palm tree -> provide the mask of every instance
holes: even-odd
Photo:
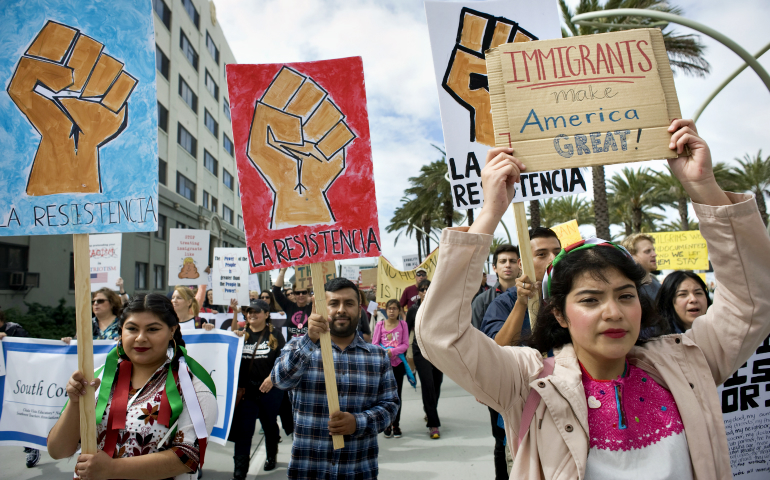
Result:
[[[659,228],[659,231],[666,232],[672,232],[694,230],[699,230],[699,222],[693,221],[689,222],[683,229],[681,222],[677,221],[670,221],[672,222],[662,224]]]
[[[655,188],[659,196],[662,203],[674,206],[677,208],[680,217],[678,225],[689,226],[683,230],[688,230],[690,224],[688,210],[688,204],[690,198],[680,181],[676,178],[668,165],[665,171],[655,171],[652,177],[655,183]],[[734,183],[726,163],[720,162],[713,165],[713,171],[718,183],[724,188],[733,188],[728,186]],[[672,222],[668,226],[676,224]]]
[[[542,226],[549,228],[555,225],[577,219],[578,225],[593,224],[593,217],[591,205],[589,201],[576,195],[545,200],[541,206],[540,210]]]
[[[756,196],[757,205],[766,227],[768,223],[768,217],[766,204],[764,194],[770,194],[770,155],[763,159],[761,148],[753,158],[749,153],[744,155],[743,159],[735,159],[740,165],[740,167],[733,167],[730,171],[736,189],[740,191],[748,191],[752,193]]]
[[[621,173],[615,174],[609,181],[613,204],[621,207],[621,211],[626,210],[630,211],[632,233],[638,233],[642,232],[644,210],[657,207],[660,202],[660,197],[651,178],[650,170],[644,166],[637,171],[625,166]]]
[[[420,264],[422,263],[423,237],[421,222],[422,218],[419,209],[419,204],[416,199],[410,199],[407,197],[402,197],[402,205],[397,208],[386,229],[388,233],[399,231],[394,240],[394,246],[396,245],[402,233],[405,233],[406,237],[411,238],[413,233],[416,234],[418,256]]]
[[[598,0],[582,0],[574,11],[566,4],[565,0],[558,0],[566,28],[562,28],[562,37],[593,34],[624,30],[629,27],[578,26],[571,20],[575,15],[591,12],[612,10],[622,8],[641,8],[681,15],[682,10],[663,0],[606,0],[602,6]],[[710,66],[704,57],[705,47],[696,35],[676,35],[672,30],[666,31],[668,27],[663,27],[664,42],[672,69],[687,74],[703,77],[710,71]],[[607,201],[604,166],[596,166],[592,168],[595,223],[597,235],[602,238],[609,238],[610,213]],[[609,17],[600,19],[600,23],[620,25],[637,25],[641,28],[648,28],[653,20],[643,17]]]
[[[542,218],[541,215],[541,206],[539,200],[533,200],[529,202],[529,208],[530,226],[532,229],[540,227]]]
[[[442,158],[422,167],[418,176],[409,178],[412,187],[405,190],[405,195],[414,195],[421,199],[427,210],[441,209],[441,217],[444,221],[446,227],[451,227],[453,223],[454,211],[450,184],[446,178],[447,167],[446,162],[446,155],[445,151],[435,145],[431,145],[435,148],[442,154]]]

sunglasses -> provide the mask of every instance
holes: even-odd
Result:
[[[284,294],[288,296],[290,295],[294,295],[294,292],[292,291],[288,291]]]
[[[91,303],[95,304],[99,304],[99,305],[107,301],[106,299],[96,299]]]
[[[294,294],[297,295],[307,295],[308,293],[308,291],[306,290],[304,291],[294,291]]]
[[[423,272],[420,272],[415,274],[416,277],[426,277],[427,275],[427,274]]]
[[[419,292],[425,292],[429,289],[427,288],[423,288],[419,289]]]
[[[268,296],[260,296],[259,298],[263,300],[270,300],[270,297]]]

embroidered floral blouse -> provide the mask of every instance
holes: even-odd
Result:
[[[119,431],[114,458],[134,457],[169,450],[173,451],[190,470],[191,474],[184,474],[174,477],[180,480],[193,480],[199,463],[199,450],[198,443],[186,401],[178,420],[178,427],[175,435],[162,445],[159,444],[167,434],[169,429],[157,422],[162,396],[168,371],[169,360],[153,374],[142,389],[138,390],[131,386],[128,395],[128,402],[138,394],[127,410],[126,429]],[[216,398],[203,382],[193,375],[192,381],[205,421],[208,433],[210,433],[217,419],[217,407]],[[112,402],[113,390],[101,423],[97,425],[97,448],[103,451],[107,432],[106,427]],[[181,388],[177,382],[181,394]]]

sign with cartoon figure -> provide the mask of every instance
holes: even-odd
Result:
[[[546,38],[561,38],[557,2],[533,2],[525,0],[496,1],[460,3],[437,1],[426,1],[425,6],[437,85],[448,167],[455,208],[464,209],[481,207],[483,201],[480,173],[488,149],[495,146],[495,139],[484,51],[502,44],[525,42]]]
[[[231,299],[236,299],[241,307],[249,304],[249,291],[247,251],[243,248],[214,248],[212,280],[213,300],[215,305],[229,305]]]
[[[227,69],[236,156],[246,230],[249,266],[252,273],[290,266],[297,266],[337,259],[380,256],[380,234],[378,226],[362,60],[359,56],[333,60],[291,64],[247,65],[227,65]]]
[[[0,200],[0,235],[13,236],[21,235],[157,231],[157,130],[154,29],[151,8],[146,0],[93,0],[86,5],[77,0],[31,0],[4,4],[0,22],[0,33],[6,46],[0,52],[0,149],[0,172],[4,194]]]
[[[90,279],[91,291],[93,292],[105,287],[115,290],[119,290],[116,284],[120,276],[121,253],[122,243],[122,234],[119,233],[115,234],[89,235],[90,263]]]
[[[179,229],[171,228],[169,232],[168,285],[200,285],[208,282],[205,270],[209,262],[209,252],[210,232],[206,230]]]

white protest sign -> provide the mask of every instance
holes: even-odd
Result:
[[[734,478],[744,480],[764,480],[770,477],[770,337],[768,337],[744,365],[722,385],[718,387],[731,461],[731,467]]]
[[[341,265],[341,277],[345,278],[351,281],[357,285],[359,284],[359,279],[360,267],[356,265]]]
[[[371,315],[373,315],[375,312],[377,310],[378,306],[377,302],[371,301],[370,301],[367,308],[367,312]]]
[[[520,182],[515,184],[515,193],[513,203],[542,200],[587,192],[586,177],[590,172],[588,168],[572,168],[549,171],[537,172],[529,174],[525,173],[521,174]]]
[[[115,233],[113,234],[89,234],[90,265],[90,277],[91,291],[93,292],[105,287],[115,290],[118,290],[116,283],[120,275],[120,270],[122,239],[122,233]]]
[[[208,264],[209,252],[210,232],[205,230],[181,229],[171,228],[169,232],[168,281],[168,285],[201,285],[206,275],[204,271]]]
[[[419,256],[416,254],[412,255],[405,255],[402,257],[403,269],[404,271],[415,270],[419,265]]]
[[[259,283],[259,276],[256,274],[249,274],[249,290],[251,291],[255,291],[259,293],[261,293],[261,289]]]
[[[501,0],[497,1],[459,3],[453,2],[426,1],[425,6],[434,65],[450,180],[455,208],[462,209],[481,207],[483,200],[480,171],[484,164],[487,151],[495,145],[494,130],[489,99],[484,51],[504,43],[544,39],[561,38],[560,17],[556,2],[534,2],[527,0]]]
[[[249,301],[248,276],[248,265],[247,250],[243,248],[215,248],[212,272],[212,281],[213,299],[215,305],[229,305],[231,299],[235,298],[240,305],[247,305]]]
[[[65,387],[73,372],[78,369],[76,341],[68,345],[58,340],[46,340],[26,338],[6,337],[2,342],[5,351],[6,369],[6,376],[0,376],[0,445],[13,445],[46,448],[47,435],[58,419],[67,399]],[[104,340],[94,340],[94,365],[99,366],[104,364],[107,354],[114,346],[115,342]]]
[[[497,275],[496,273],[492,272],[491,272],[487,274],[487,285],[491,287],[494,287],[498,280]]]

